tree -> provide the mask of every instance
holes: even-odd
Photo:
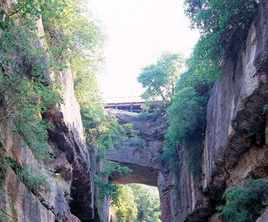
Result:
[[[245,41],[247,35],[247,31],[253,18],[257,11],[257,1],[253,0],[185,0],[185,12],[190,18],[192,22],[192,26],[200,29],[203,38],[210,39],[210,51],[212,51],[217,58],[215,59],[219,60],[223,55],[227,53],[236,54],[242,46]]]
[[[132,190],[129,186],[118,186],[119,197],[117,202],[117,206],[114,207],[115,212],[116,216],[118,222],[125,222],[127,221],[132,222],[136,220],[137,216],[137,207],[135,202],[135,198],[134,194]]]
[[[160,205],[159,194],[157,190],[157,188],[147,186],[138,184],[131,184],[133,185],[129,185],[134,193],[136,205],[137,205],[137,217],[136,222],[146,221],[147,222],[160,222]]]
[[[138,81],[142,84],[145,89],[145,91],[143,95],[144,99],[149,100],[154,100],[161,99],[165,104],[169,104],[174,93],[176,83],[177,79],[183,68],[183,59],[181,55],[175,54],[165,54],[160,57],[156,63],[149,66],[143,69],[143,70],[139,76]]]

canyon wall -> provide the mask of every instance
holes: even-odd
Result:
[[[161,156],[166,125],[164,116],[143,120],[120,115],[116,117],[123,123],[132,123],[138,132],[138,136],[145,140],[145,144],[133,144],[124,144],[123,150],[111,150],[109,159],[131,167],[136,166],[133,178],[111,178],[116,183],[141,182],[159,187],[162,216],[162,222],[181,222],[185,221],[194,222],[218,222],[222,219],[215,213],[218,202],[225,190],[232,186],[243,183],[246,179],[259,177],[268,179],[267,117],[263,109],[268,100],[268,86],[267,82],[268,64],[268,1],[262,1],[259,5],[258,14],[254,19],[248,32],[246,43],[237,55],[231,56],[226,56],[222,64],[223,74],[212,89],[207,109],[207,124],[204,139],[199,145],[202,149],[201,164],[202,172],[196,176],[191,170],[188,163],[189,155],[189,145],[185,144],[177,147],[177,157],[179,161],[175,169],[171,169],[161,160]],[[5,173],[3,180],[3,187],[0,193],[0,221],[37,222],[95,222],[100,221],[96,204],[96,193],[93,179],[96,172],[96,161],[94,148],[87,145],[84,137],[79,105],[75,97],[71,70],[68,68],[58,75],[63,90],[63,103],[43,114],[44,118],[48,120],[53,126],[49,131],[49,146],[51,158],[47,160],[37,160],[21,136],[13,132],[13,121],[3,119],[0,123],[0,132],[2,145],[1,152],[15,160],[21,166],[29,166],[45,177],[48,185],[41,190],[31,190],[14,169],[9,167]],[[261,222],[267,220],[267,211],[257,220]],[[9,1],[4,1],[3,6],[7,11],[9,7]],[[40,20],[40,36],[44,38],[43,28]],[[39,46],[44,46],[43,38],[40,38]],[[103,207],[106,212],[109,200]],[[54,78],[51,73],[48,78]]]
[[[223,71],[222,75],[213,87],[207,109],[207,123],[204,143],[199,143],[203,150],[202,165],[202,174],[198,177],[194,177],[187,165],[187,145],[178,147],[178,158],[180,161],[180,165],[175,172],[169,171],[167,173],[170,188],[168,192],[168,199],[169,219],[164,221],[221,221],[217,215],[211,216],[216,211],[217,203],[226,189],[234,185],[242,184],[246,179],[253,178],[267,178],[268,174],[267,147],[267,133],[266,129],[267,125],[267,117],[264,111],[264,107],[267,103],[268,99],[268,86],[267,82],[268,64],[268,25],[267,21],[268,11],[268,1],[260,1],[257,15],[250,26],[245,44],[237,55],[227,56],[225,57],[222,65]],[[263,221],[264,216],[258,220]]]
[[[0,131],[2,146],[0,155],[16,161],[18,169],[26,167],[31,169],[30,176],[35,174],[43,177],[46,182],[45,186],[38,190],[32,189],[19,173],[19,172],[10,167],[5,171],[0,195],[0,221],[5,222],[11,221],[24,222],[88,222],[99,221],[95,202],[96,198],[93,178],[95,173],[95,159],[94,148],[88,146],[85,141],[82,124],[79,105],[75,97],[73,76],[70,67],[56,74],[62,89],[62,104],[49,110],[43,116],[53,127],[50,128],[48,133],[49,139],[49,148],[50,158],[42,160],[36,158],[22,136],[13,131],[14,127],[13,121],[8,119],[1,119],[0,126]],[[37,47],[45,47],[45,36],[41,19],[38,22],[38,34],[41,40],[37,43]],[[11,6],[11,1],[3,1],[0,6],[8,12]],[[51,79],[56,77],[50,72],[47,77]]]

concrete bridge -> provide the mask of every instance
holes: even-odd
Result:
[[[138,137],[132,137],[128,138],[118,145],[118,148],[112,149],[107,151],[106,155],[106,159],[118,163],[123,166],[127,166],[131,171],[127,176],[113,175],[111,179],[115,183],[123,184],[132,183],[139,183],[154,186],[158,186],[158,179],[159,173],[161,169],[161,160],[160,156],[162,151],[164,132],[166,127],[162,117],[158,115],[144,117],[135,113],[132,113],[124,111],[114,110],[110,110],[109,113],[117,118],[120,124],[124,124],[129,123],[133,125],[133,129],[136,133]]]

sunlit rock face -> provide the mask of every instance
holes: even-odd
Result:
[[[9,156],[13,159],[20,165],[32,168],[34,172],[45,177],[47,182],[45,186],[40,190],[33,190],[24,182],[18,176],[11,168],[8,168],[3,181],[3,189],[0,195],[0,203],[1,213],[0,221],[35,222],[89,222],[99,221],[96,211],[94,185],[93,179],[95,171],[94,164],[95,158],[94,153],[89,149],[85,143],[79,105],[75,97],[73,85],[73,77],[69,68],[60,73],[58,77],[61,84],[63,95],[63,103],[59,107],[55,107],[42,115],[54,126],[49,131],[49,149],[52,158],[44,160],[37,160],[22,138],[12,131],[13,127],[12,122],[4,121],[0,121],[0,133],[3,144],[3,154]],[[38,26],[40,41],[36,47],[44,47],[44,32],[41,21],[38,21]],[[0,3],[1,8],[8,10],[10,6],[11,1],[7,0]],[[51,72],[47,78],[55,78]]]
[[[253,178],[267,178],[268,174],[268,168],[266,143],[265,139],[266,117],[263,111],[264,105],[266,105],[268,100],[268,89],[267,78],[268,68],[267,64],[268,58],[268,32],[267,17],[268,1],[261,1],[257,15],[253,21],[247,35],[246,44],[236,56],[225,58],[223,64],[223,74],[218,82],[214,86],[208,106],[206,138],[203,155],[203,179],[202,190],[207,191],[206,195],[213,201],[217,200],[217,196],[225,191],[228,187],[243,183],[246,179]]]
[[[265,143],[265,117],[263,109],[268,100],[268,91],[267,77],[268,69],[267,65],[268,57],[268,34],[267,15],[268,1],[262,1],[259,6],[258,14],[254,20],[249,30],[245,46],[238,54],[235,59],[231,57],[225,58],[223,68],[223,74],[221,78],[214,86],[208,106],[206,139],[204,151],[203,168],[204,175],[203,186],[204,190],[212,185],[217,186],[221,180],[224,184],[228,178],[233,177],[233,184],[240,179],[245,179],[260,162],[254,161],[258,155],[258,151],[253,152],[254,147],[260,147],[259,152],[264,152],[263,148]],[[240,168],[240,173],[235,176],[233,172],[234,168]],[[246,161],[247,155],[251,157]],[[248,166],[244,163],[248,162]]]
[[[186,149],[178,149],[178,159],[181,161],[175,173],[167,173],[167,176],[173,185],[174,189],[168,199],[171,203],[171,209],[172,221],[188,221],[192,222],[197,221],[222,221],[220,217],[216,215],[209,219],[210,215],[215,211],[219,200],[224,191],[231,186],[243,183],[246,179],[253,178],[267,178],[268,172],[267,152],[265,140],[266,117],[263,111],[264,106],[268,100],[268,91],[267,78],[268,68],[267,64],[268,58],[268,26],[267,22],[268,2],[263,0],[259,5],[259,10],[248,32],[245,46],[241,50],[236,56],[232,55],[225,58],[223,62],[223,74],[216,83],[211,93],[207,109],[207,125],[203,148],[202,169],[202,173],[200,179],[194,179],[185,162],[187,155],[182,151]]]
[[[67,161],[71,164],[72,170],[71,192],[70,194],[71,200],[70,202],[71,212],[77,216],[83,221],[90,221],[97,217],[95,214],[95,200],[94,183],[93,179],[95,170],[92,162],[96,161],[90,155],[95,152],[90,153],[90,148],[86,145],[83,131],[83,127],[80,112],[80,107],[76,99],[74,89],[74,81],[70,68],[59,74],[59,79],[63,89],[63,102],[60,107],[59,112],[52,114],[52,118],[48,113],[48,117],[55,127],[49,131],[50,138],[55,144],[58,149],[66,155]]]

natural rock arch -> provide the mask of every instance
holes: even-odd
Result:
[[[159,115],[144,116],[134,113],[124,111],[114,110],[109,110],[110,114],[116,117],[120,124],[125,124],[127,123],[132,125],[134,130],[137,132],[137,136],[144,142],[140,143],[134,142],[131,139],[123,141],[121,144],[119,144],[117,149],[112,149],[106,152],[106,159],[114,162],[118,163],[123,166],[127,166],[131,171],[128,175],[120,176],[122,175],[113,175],[111,179],[115,183],[122,184],[135,183],[139,183],[154,186],[158,186],[158,179],[161,168],[161,158],[160,156],[162,151],[163,141],[164,132],[166,127],[165,123],[164,118],[159,118]]]
[[[133,128],[137,133],[138,138],[141,138],[143,141],[142,145],[138,143],[133,143],[130,139],[125,141],[118,145],[118,148],[109,150],[106,154],[106,159],[118,163],[123,166],[127,166],[132,172],[125,176],[115,174],[109,179],[113,182],[119,184],[138,183],[158,187],[160,199],[161,217],[162,221],[171,221],[170,193],[173,188],[173,179],[169,175],[167,167],[162,164],[161,158],[161,154],[163,150],[163,144],[165,132],[167,126],[166,115],[160,112],[146,116],[145,115],[116,110],[108,110],[109,114],[117,118],[117,119],[120,124],[124,124],[128,123],[132,124]]]

